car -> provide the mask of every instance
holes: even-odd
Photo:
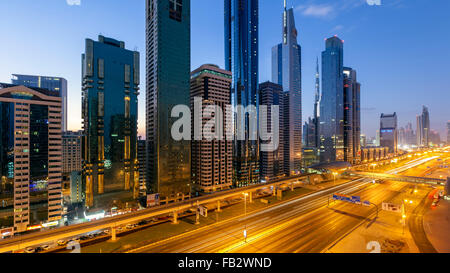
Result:
[[[105,230],[101,233],[108,234],[110,233],[110,230],[108,229]]]
[[[142,226],[147,224],[148,222],[144,220],[142,222],[141,220],[138,224],[138,226]]]
[[[36,247],[35,250],[36,254],[37,253],[44,251],[45,250],[41,247]]]
[[[131,224],[127,224],[126,227],[126,229],[133,229],[134,227],[135,226]]]
[[[58,246],[65,246],[67,243],[67,241],[65,240],[58,240],[57,243]]]
[[[27,247],[26,249],[25,247],[25,253],[35,253],[35,248],[31,247]]]
[[[42,250],[46,251],[50,249],[50,246],[48,245],[43,245],[41,246]]]

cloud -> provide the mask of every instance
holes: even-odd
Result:
[[[313,5],[303,6],[299,6],[295,9],[302,12],[302,14],[306,16],[321,17],[325,17],[329,15],[333,12],[334,8],[333,6],[326,4],[317,5],[311,4]]]
[[[81,0],[66,0],[66,3],[70,6],[80,6],[81,4]]]

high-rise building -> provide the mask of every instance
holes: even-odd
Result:
[[[233,127],[231,118],[227,119],[224,114],[230,103],[231,72],[221,69],[215,65],[202,65],[191,73],[191,112],[195,112],[196,98],[201,104],[201,124],[194,124],[198,121],[193,116],[193,124],[202,128],[206,128],[208,124],[212,122],[212,115],[216,118],[210,132],[203,131],[201,140],[196,138],[192,131],[191,158],[191,163],[192,183],[196,192],[212,192],[231,188],[233,183],[233,153],[232,140],[226,138],[225,132]],[[223,117],[222,122],[219,117]]]
[[[361,159],[361,145],[360,141],[361,135],[361,121],[360,98],[360,90],[361,84],[357,80],[357,71],[351,68],[345,67],[344,70],[344,95],[343,93],[344,101],[344,160],[354,164],[360,163]]]
[[[137,157],[136,153],[137,145],[137,119],[139,87],[140,82],[139,73],[139,52],[127,50],[124,42],[109,38],[100,35],[97,42],[86,38],[85,52],[82,56],[82,110],[84,135],[82,143],[83,173],[82,177],[86,193],[86,207],[96,207],[94,196],[113,191],[132,191],[134,199],[138,197],[138,167],[136,163]]]
[[[286,106],[288,113],[286,121],[286,128],[288,137],[284,141],[288,143],[288,148],[283,152],[287,153],[289,174],[299,174],[301,170],[302,138],[302,95],[301,47],[297,42],[298,32],[295,25],[294,10],[286,8],[286,2],[285,0],[282,24],[282,43],[272,48],[272,82],[282,85],[283,89],[288,95],[288,102]]]
[[[430,133],[431,129],[430,124],[430,118],[428,108],[425,106],[423,106],[422,117],[422,146],[425,147],[429,147],[430,143]]]
[[[82,132],[77,132],[67,131],[63,133],[62,138],[63,158],[62,156],[63,166],[63,174],[69,174],[74,171],[78,172],[82,172]]]
[[[448,121],[447,124],[447,144],[450,145],[450,121]]]
[[[258,139],[251,138],[252,133],[249,125],[258,122],[254,116],[244,112],[244,109],[250,106],[255,106],[258,112],[258,42],[259,22],[258,24],[259,13],[258,0],[224,0],[225,56],[225,69],[232,72],[231,99],[231,104],[235,107],[239,105],[242,106],[238,111],[242,111],[234,116],[236,131],[245,132],[245,140],[235,140],[233,144],[233,182],[235,186],[240,187],[255,183],[259,183],[260,179],[259,162],[259,150]],[[240,120],[236,119],[240,116]]]
[[[286,106],[285,103],[287,101],[284,96],[285,94],[281,85],[270,82],[266,82],[259,85],[259,92],[260,106],[267,106],[267,119],[268,129],[270,132],[274,132],[271,126],[272,120],[271,121],[272,113],[272,106],[279,106],[279,132],[278,137],[280,145],[273,151],[260,151],[260,157],[261,179],[265,181],[269,181],[278,178],[289,175],[289,169],[288,167],[289,161],[285,161],[284,145],[282,145],[285,141],[284,137],[289,135],[285,131],[285,121],[287,117],[283,113]],[[261,145],[265,142],[261,141]]]
[[[397,114],[395,113],[393,114],[382,114],[380,120],[380,146],[383,147],[388,147],[389,149],[389,153],[394,155],[397,154],[398,144],[398,137],[397,118]]]
[[[309,118],[307,122],[306,121],[303,127],[303,145],[307,147],[316,147],[316,132],[317,134],[315,118]]]
[[[179,119],[171,116],[173,108],[178,105],[190,106],[190,0],[157,0],[146,1],[146,113],[147,169],[147,193],[160,193],[162,198],[175,194],[182,193],[188,194],[190,190],[191,167],[190,163],[191,157],[190,140],[176,141],[171,134],[172,125]]]
[[[317,57],[316,61],[315,90],[315,95],[314,112],[314,116],[313,121],[315,130],[314,131],[314,147],[319,148],[320,146],[320,135],[319,131],[320,119],[320,78],[319,65],[319,61]]]
[[[68,84],[66,79],[60,77],[46,76],[23,75],[17,74],[13,74],[11,82],[16,85],[23,85],[29,87],[41,88],[57,92],[62,99],[62,128],[63,132],[67,131],[68,119],[67,120],[68,110]]]
[[[13,85],[0,83],[0,177],[1,181],[0,188],[0,212],[7,220],[7,226],[13,226],[16,232],[24,232],[29,225],[33,225],[60,220],[62,212],[62,132],[61,128],[62,120],[62,100],[59,93],[44,89]]]
[[[146,177],[146,168],[147,164],[146,155],[146,140],[141,140],[140,136],[137,145],[137,156],[139,167],[139,191],[141,196],[145,196],[147,192]]]
[[[343,41],[335,36],[326,40],[326,50],[322,52],[322,96],[320,106],[320,124],[319,131],[321,140],[320,153],[321,162],[325,162],[344,161],[344,109],[343,86],[344,82],[343,63]]]
[[[418,147],[422,147],[423,143],[423,124],[422,117],[421,115],[417,115],[416,120],[417,118],[417,129],[416,133],[417,141],[417,145]]]

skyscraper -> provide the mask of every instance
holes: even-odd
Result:
[[[243,106],[240,111],[249,106],[256,106],[256,111],[258,108],[258,33],[259,26],[258,19],[259,15],[258,0],[224,0],[224,7],[225,47],[225,65],[227,70],[232,72],[231,99],[231,104],[236,107],[238,105]],[[235,140],[233,144],[233,183],[239,187],[259,182],[260,177],[259,168],[259,149],[258,140],[250,139],[250,129],[249,125],[258,120],[250,120],[253,116],[242,112],[235,115],[235,127],[240,126],[237,130],[245,132],[245,140]],[[236,119],[240,117],[239,121]]]
[[[344,99],[344,160],[355,164],[361,162],[361,145],[360,141],[361,135],[361,122],[360,99],[360,90],[361,84],[357,80],[357,71],[351,68],[345,67],[344,70],[344,91],[343,95]]]
[[[272,106],[279,106],[279,111],[280,115],[279,122],[279,133],[278,138],[280,144],[285,143],[284,138],[286,136],[285,131],[286,128],[285,123],[285,115],[282,114],[284,111],[286,99],[284,97],[283,87],[281,85],[270,82],[267,82],[260,84],[259,89],[260,106],[264,105],[267,106],[268,112],[268,116],[267,120],[268,128],[272,133],[274,128],[271,128]],[[285,162],[284,153],[284,145],[279,145],[275,151],[260,151],[260,157],[261,179],[267,181],[282,177],[289,174],[289,169],[285,165],[288,161]]]
[[[139,167],[139,191],[141,196],[145,196],[147,191],[146,188],[146,169],[147,165],[146,154],[146,140],[141,140],[139,136],[139,139],[137,145],[137,155]]]
[[[63,133],[62,137],[63,159],[62,157],[63,165],[63,174],[67,175],[74,171],[79,172],[83,171],[82,170],[82,132],[76,132],[68,131]]]
[[[67,80],[61,77],[45,76],[24,75],[16,74],[12,74],[12,84],[18,85],[22,85],[30,87],[41,88],[57,92],[62,99],[62,128],[63,132],[67,131],[68,119],[67,121],[68,107],[68,95]]]
[[[417,145],[418,147],[422,147],[423,143],[423,122],[421,114],[416,116],[417,122],[417,131],[416,129]]]
[[[232,128],[232,120],[224,119],[222,123],[219,119],[223,115],[226,108],[230,103],[231,72],[221,69],[215,65],[203,65],[191,73],[191,112],[194,112],[195,100],[197,99],[202,102],[202,107],[201,128],[205,128],[206,124],[211,122],[211,116],[217,117],[215,124],[210,133],[214,135],[209,135],[205,131],[201,140],[194,139],[194,134],[192,131],[192,151],[191,164],[192,182],[197,192],[212,192],[220,190],[228,189],[232,187],[233,170],[232,161],[233,153],[232,148],[232,140],[224,138],[227,128]],[[222,110],[222,115],[217,112],[211,112],[212,107],[217,111]],[[215,134],[219,139],[212,139]]]
[[[28,226],[60,220],[62,213],[62,132],[61,128],[62,118],[62,101],[59,92],[38,88],[32,88],[0,83],[0,194],[2,198],[0,205],[0,213],[6,222],[8,227],[13,226],[16,232],[26,231]]]
[[[314,118],[313,120],[315,129],[314,132],[314,147],[319,148],[320,146],[320,135],[319,131],[320,119],[320,78],[319,65],[319,61],[317,57],[316,62],[315,89],[315,93],[314,114]]]
[[[83,90],[82,97],[83,107],[82,111],[84,132],[83,143],[83,182],[86,193],[86,207],[95,207],[94,196],[117,190],[132,191],[134,199],[138,197],[138,167],[136,163],[137,135],[137,119],[139,87],[140,82],[139,71],[139,52],[127,50],[124,42],[109,38],[100,35],[97,42],[86,38],[85,52],[82,56],[82,70]]]
[[[426,106],[423,106],[422,117],[422,146],[428,148],[430,143],[430,133],[431,129],[430,124],[430,117],[428,109]]]
[[[398,135],[397,118],[397,114],[395,113],[393,114],[382,114],[380,120],[380,146],[383,147],[388,147],[389,149],[389,153],[392,154],[397,154],[398,144]]]
[[[167,197],[173,194],[190,192],[191,168],[190,162],[191,152],[189,140],[176,141],[172,137],[171,132],[172,126],[179,118],[173,118],[171,114],[173,108],[178,105],[190,106],[190,0],[148,0],[146,5],[146,113],[147,169],[147,193],[160,193],[162,198]]]
[[[448,121],[447,124],[447,145],[450,145],[450,121]]]
[[[301,47],[297,41],[298,33],[295,24],[294,12],[292,8],[287,11],[286,4],[284,0],[284,8],[282,24],[282,43],[272,48],[272,82],[282,85],[283,89],[288,95],[287,111],[288,115],[285,120],[286,128],[288,137],[284,141],[288,143],[288,148],[283,152],[287,153],[288,162],[286,164],[289,169],[289,174],[299,174],[301,170],[302,138],[302,98],[301,65]]]
[[[322,96],[320,106],[320,125],[319,130],[321,141],[320,152],[321,162],[344,161],[344,109],[343,86],[344,82],[343,65],[343,41],[335,36],[326,40],[326,50],[322,52]]]

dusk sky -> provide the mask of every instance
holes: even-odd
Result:
[[[450,118],[450,24],[449,16],[450,0],[381,0],[381,6],[368,5],[365,0],[288,0],[288,6],[294,8],[300,43],[302,47],[303,119],[307,119],[313,113],[315,61],[324,49],[324,38],[337,35],[344,40],[344,65],[358,70],[358,80],[362,85],[362,132],[373,137],[378,127],[381,113],[397,112],[400,126],[405,126],[407,122],[412,122],[415,129],[415,118],[422,110],[422,105],[429,106],[432,129],[440,131],[442,140],[446,136],[445,125]],[[139,104],[139,132],[143,136],[145,121],[145,0],[2,0],[0,4],[0,82],[10,83],[12,73],[65,77],[69,83],[69,129],[76,130],[81,129],[81,55],[84,51],[84,39],[89,38],[96,40],[99,34],[124,41],[127,49],[141,51],[141,93]],[[193,69],[205,63],[214,63],[224,67],[223,15],[223,0],[191,0],[191,64]],[[281,20],[283,0],[260,0],[260,32],[259,37],[260,83],[271,79],[271,47],[281,42]]]

